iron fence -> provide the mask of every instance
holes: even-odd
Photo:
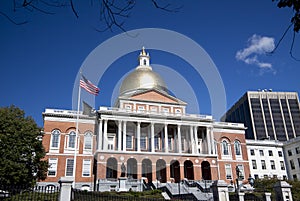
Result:
[[[0,186],[0,200],[3,201],[58,201],[59,193],[60,189],[59,187],[51,186],[36,186],[32,187],[20,186]]]

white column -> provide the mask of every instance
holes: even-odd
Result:
[[[126,151],[126,121],[124,121],[123,124],[123,151]]]
[[[151,123],[151,152],[155,152],[155,148],[154,137],[154,123]]]
[[[206,149],[207,142],[207,140],[208,139],[204,140],[205,138],[204,134],[204,130],[201,131],[202,141],[202,148],[201,153],[205,153],[207,152],[207,147]],[[205,152],[204,151],[205,149]]]
[[[195,153],[198,154],[199,154],[198,151],[198,139],[197,126],[194,126],[194,133],[195,139],[194,137],[195,141]]]
[[[210,127],[207,127],[206,138],[207,136],[207,143],[208,147],[207,145],[208,149],[208,154],[211,154],[211,146],[212,148],[211,139],[211,134],[210,129],[211,131]]]
[[[123,150],[121,149],[122,147],[121,148],[122,140],[122,122],[120,119],[118,122],[118,151],[119,151]]]
[[[181,125],[177,125],[177,130],[178,144],[178,153],[182,153],[182,149],[181,134]]]
[[[164,138],[165,142],[165,152],[168,153],[169,152],[168,141],[168,128],[167,130],[168,127],[167,126],[169,125],[165,124],[164,130],[164,134],[165,140]]]
[[[100,150],[102,150],[102,137],[103,139],[102,132],[102,128],[103,126],[102,119],[99,120],[98,133],[98,140],[97,144],[98,142],[97,146],[98,145],[97,149]]]
[[[137,122],[137,140],[136,138],[137,142],[137,151],[140,152],[141,151],[140,146],[140,130],[141,132],[140,126],[141,122]]]
[[[192,154],[196,153],[195,152],[195,143],[193,135],[193,126],[190,126],[190,141],[192,148],[191,146],[192,150]]]
[[[104,121],[104,125],[103,138],[103,150],[107,150],[108,143],[106,142],[108,142],[107,135],[107,124],[108,120],[105,119]]]

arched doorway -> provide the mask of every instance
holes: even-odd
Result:
[[[172,160],[170,164],[170,174],[171,178],[174,178],[175,182],[176,183],[180,182],[180,163],[176,160]]]
[[[126,174],[129,179],[137,179],[137,160],[133,158],[131,158],[127,160],[127,174]]]
[[[201,163],[202,177],[204,180],[211,180],[211,174],[210,163],[208,161],[204,161]]]
[[[166,177],[166,163],[163,159],[159,159],[158,161],[157,159],[156,166],[156,179],[162,183],[166,183],[167,182]]]
[[[194,173],[193,164],[190,160],[186,160],[184,163],[184,177],[188,179],[189,180],[194,180]]]
[[[148,179],[148,183],[152,182],[152,161],[149,159],[144,159],[142,162],[142,177],[146,177]]]
[[[106,168],[106,178],[115,178],[116,180],[117,176],[117,161],[116,159],[111,157],[112,158],[108,158]]]

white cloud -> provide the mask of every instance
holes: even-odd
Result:
[[[273,68],[271,63],[261,62],[258,58],[259,55],[262,55],[268,52],[271,52],[275,47],[274,38],[270,37],[264,37],[254,34],[253,36],[248,39],[248,45],[245,49],[239,50],[236,54],[236,59],[245,62],[246,64],[259,66],[258,67],[260,68],[261,72],[268,71],[275,73],[277,72],[273,69]]]

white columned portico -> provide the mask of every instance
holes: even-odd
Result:
[[[122,146],[122,122],[120,119],[118,122],[118,151],[121,151],[122,149],[121,144]]]
[[[181,134],[181,125],[177,125],[177,130],[178,144],[178,153],[182,153],[182,149]]]
[[[194,142],[195,146],[195,153],[198,154],[199,154],[198,151],[199,150],[198,145],[199,147],[198,142],[198,137],[197,126],[194,126],[194,135],[195,139],[194,137],[195,141],[195,144]]]
[[[141,132],[140,126],[141,122],[137,122],[137,151],[140,152],[141,151],[140,146],[140,140],[141,136],[140,138]]]
[[[193,134],[193,127],[191,124],[190,129],[190,141],[192,148],[191,146],[192,152],[193,155],[195,152],[195,142]]]
[[[107,124],[108,120],[106,119],[104,120],[104,124],[103,139],[103,150],[107,150],[108,143],[107,134]]]
[[[165,147],[165,152],[168,153],[169,152],[169,148],[168,144],[169,146],[168,141],[168,124],[165,124],[164,127],[164,133]]]
[[[96,145],[98,145],[97,149],[100,150],[102,150],[102,137],[103,139],[102,132],[103,123],[102,119],[99,120],[98,133],[98,144]]]
[[[128,122],[124,121],[123,122],[123,151],[126,151],[126,126],[127,124],[126,123]]]
[[[151,123],[151,152],[155,152],[155,148],[154,137],[154,123]]]
[[[211,128],[209,127],[208,126],[206,130],[207,132],[206,131],[207,140],[208,154],[211,154],[211,149],[212,145],[211,140],[211,131],[210,133]]]

